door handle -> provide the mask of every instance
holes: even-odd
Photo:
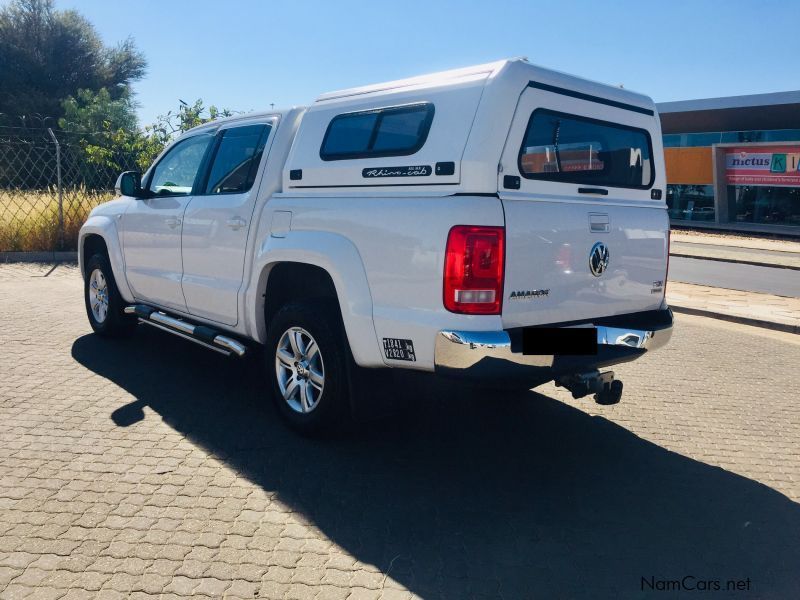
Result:
[[[165,218],[165,223],[171,228],[173,229],[177,227],[181,224],[181,219],[176,217]]]
[[[610,232],[610,224],[609,215],[604,213],[589,213],[589,223],[591,232]]]
[[[227,226],[234,230],[237,230],[243,227],[247,224],[247,221],[238,216],[230,219],[226,222]]]

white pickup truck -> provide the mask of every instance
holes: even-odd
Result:
[[[634,359],[668,342],[673,318],[665,300],[670,230],[664,196],[666,183],[659,118],[650,97],[555,72],[515,59],[321,95],[310,107],[238,116],[209,123],[185,133],[165,150],[145,174],[124,172],[116,183],[120,197],[95,208],[80,232],[79,251],[87,313],[94,332],[105,335],[126,334],[142,322],[226,354],[242,356],[261,347],[277,407],[293,426],[306,433],[334,428],[351,408],[354,386],[380,368],[414,369],[470,379],[490,385],[529,388],[553,380],[571,390],[576,398],[592,393],[600,404],[619,401],[622,384],[602,368]]]

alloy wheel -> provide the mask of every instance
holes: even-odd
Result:
[[[282,334],[276,347],[275,367],[279,389],[286,403],[296,412],[306,414],[312,411],[318,406],[324,390],[325,376],[322,355],[316,342],[309,332],[300,327],[291,327]]]
[[[93,316],[97,323],[101,324],[105,322],[108,314],[108,285],[105,277],[100,269],[94,269],[90,276],[89,291],[89,303]]]

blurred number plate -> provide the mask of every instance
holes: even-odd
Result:
[[[597,355],[597,327],[554,328],[538,327],[532,327],[523,329],[523,355]]]

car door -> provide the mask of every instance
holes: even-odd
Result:
[[[163,307],[186,311],[186,305],[181,288],[182,265],[181,248],[181,231],[184,212],[191,199],[194,185],[207,152],[214,138],[213,132],[202,132],[180,140],[163,155],[151,171],[144,184],[147,196],[137,201],[126,212],[122,221],[123,249],[127,279],[136,299]]]
[[[226,325],[235,325],[238,320],[238,295],[242,282],[246,247],[258,189],[257,178],[262,172],[271,139],[271,133],[277,125],[277,116],[265,119],[223,126],[217,133],[204,178],[188,205],[184,217],[182,237],[182,251],[183,265],[182,288],[188,312]]]

